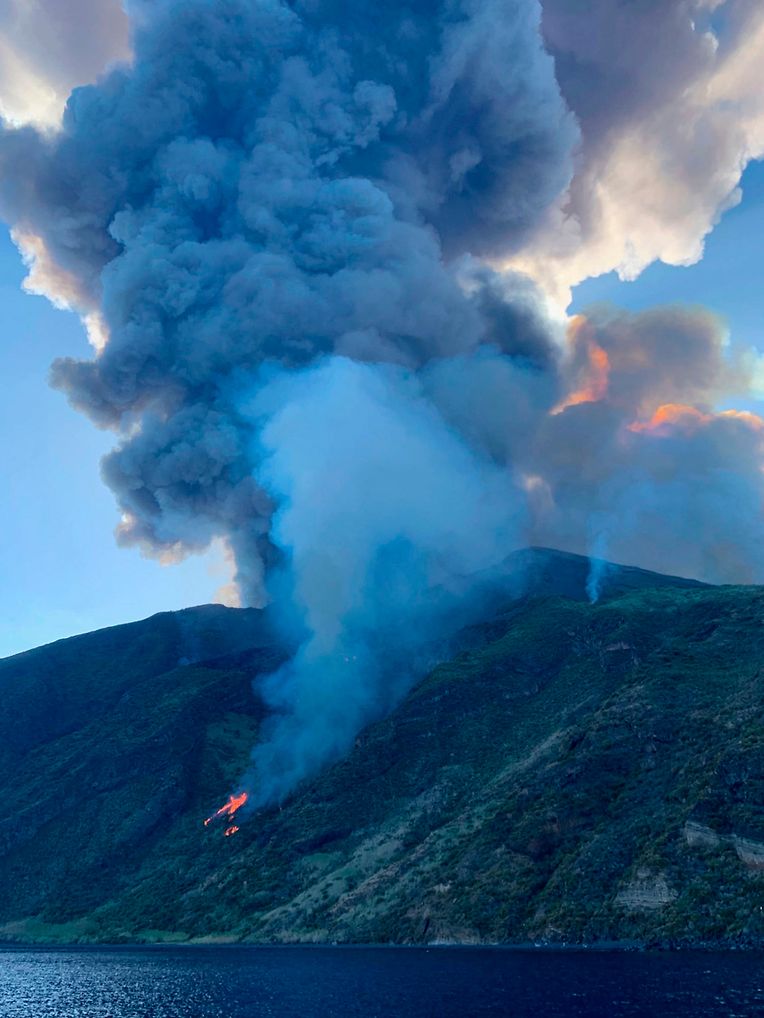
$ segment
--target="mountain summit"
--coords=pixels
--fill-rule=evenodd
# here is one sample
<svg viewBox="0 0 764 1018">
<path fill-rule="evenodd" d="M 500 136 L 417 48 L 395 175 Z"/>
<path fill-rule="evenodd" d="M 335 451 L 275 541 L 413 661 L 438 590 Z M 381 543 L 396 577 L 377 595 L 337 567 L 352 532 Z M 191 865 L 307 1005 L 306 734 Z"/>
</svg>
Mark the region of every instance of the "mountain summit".
<svg viewBox="0 0 764 1018">
<path fill-rule="evenodd" d="M 510 598 L 505 592 L 453 642 L 462 651 L 432 670 L 391 714 L 362 732 L 349 756 L 300 786 L 281 808 L 237 813 L 235 837 L 204 821 L 237 786 L 267 714 L 251 683 L 280 664 L 286 653 L 265 611 L 199 607 L 66 640 L 0 661 L 0 939 L 49 941 L 140 941 L 203 940 L 395 942 L 639 942 L 760 945 L 764 942 L 764 677 L 764 589 L 753 587 L 716 587 L 607 564 L 599 603 L 587 601 L 588 559 L 534 548 L 517 555 L 523 582 Z"/>
</svg>

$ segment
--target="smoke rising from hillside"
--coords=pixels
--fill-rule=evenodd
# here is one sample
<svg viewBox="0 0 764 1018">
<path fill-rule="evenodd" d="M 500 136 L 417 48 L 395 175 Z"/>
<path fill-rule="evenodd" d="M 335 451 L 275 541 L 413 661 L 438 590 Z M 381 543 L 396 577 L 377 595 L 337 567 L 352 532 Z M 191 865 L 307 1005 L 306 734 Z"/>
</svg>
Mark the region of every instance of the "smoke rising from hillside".
<svg viewBox="0 0 764 1018">
<path fill-rule="evenodd" d="M 478 575 L 489 575 L 522 540 L 521 504 L 508 472 L 470 447 L 444 422 L 413 373 L 392 365 L 372 365 L 334 357 L 308 370 L 280 375 L 262 388 L 251 411 L 263 413 L 266 423 L 260 437 L 262 460 L 257 476 L 278 506 L 272 524 L 272 540 L 288 553 L 293 588 L 290 601 L 299 612 L 308 636 L 297 656 L 266 682 L 262 690 L 276 712 L 270 736 L 255 752 L 257 794 L 265 801 L 282 797 L 298 779 L 326 759 L 346 751 L 356 733 L 376 715 L 394 705 L 425 664 L 445 612 L 468 593 Z"/>
<path fill-rule="evenodd" d="M 748 547 L 762 509 L 760 420 L 716 413 L 718 402 L 755 385 L 757 363 L 727 350 L 722 327 L 706 312 L 667 308 L 637 317 L 602 308 L 565 331 L 547 318 L 533 281 L 494 267 L 528 243 L 570 181 L 580 132 L 558 89 L 554 63 L 542 44 L 539 4 L 525 0 L 471 0 L 366 6 L 339 0 L 159 0 L 131 5 L 133 63 L 72 94 L 57 135 L 4 125 L 0 133 L 0 209 L 32 263 L 30 287 L 81 313 L 97 351 L 91 361 L 57 361 L 52 380 L 78 409 L 120 436 L 102 471 L 123 512 L 118 539 L 169 561 L 223 538 L 236 564 L 236 582 L 246 604 L 276 598 L 305 637 L 297 657 L 262 687 L 276 712 L 269 739 L 256 750 L 255 777 L 261 802 L 280 798 L 305 774 L 345 749 L 360 726 L 393 703 L 412 679 L 452 604 L 525 542 L 555 544 L 714 579 L 764 575 L 764 565 Z"/>
</svg>

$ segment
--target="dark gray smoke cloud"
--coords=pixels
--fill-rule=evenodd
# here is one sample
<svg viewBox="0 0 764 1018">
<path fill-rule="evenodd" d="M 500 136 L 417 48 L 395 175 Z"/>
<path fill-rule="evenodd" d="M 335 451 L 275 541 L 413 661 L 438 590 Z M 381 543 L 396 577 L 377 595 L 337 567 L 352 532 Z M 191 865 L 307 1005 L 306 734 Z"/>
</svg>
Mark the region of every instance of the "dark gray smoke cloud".
<svg viewBox="0 0 764 1018">
<path fill-rule="evenodd" d="M 169 554 L 203 546 L 218 533 L 234 544 L 247 599 L 257 599 L 270 505 L 254 482 L 247 423 L 235 410 L 239 392 L 264 360 L 300 365 L 330 353 L 418 366 L 430 359 L 476 348 L 499 312 L 481 313 L 481 296 L 467 297 L 440 256 L 442 235 L 455 252 L 513 242 L 566 182 L 574 126 L 559 97 L 551 63 L 540 44 L 535 5 L 522 2 L 388 5 L 379 13 L 359 5 L 198 0 L 140 6 L 133 65 L 71 95 L 61 134 L 49 140 L 30 129 L 4 131 L 0 145 L 0 201 L 4 215 L 21 235 L 37 237 L 42 273 L 86 314 L 99 313 L 111 338 L 94 362 L 58 362 L 53 382 L 100 425 L 122 429 L 127 439 L 103 468 L 125 514 L 120 537 Z"/>
<path fill-rule="evenodd" d="M 703 575 L 735 573 L 755 526 L 761 472 L 758 422 L 714 414 L 719 399 L 752 387 L 754 365 L 727 352 L 719 324 L 703 313 L 669 309 L 634 318 L 603 309 L 576 325 L 569 340 L 547 319 L 531 280 L 488 265 L 520 249 L 569 182 L 578 132 L 541 41 L 539 5 L 528 0 L 459 0 L 373 6 L 336 0 L 133 0 L 134 62 L 71 96 L 59 134 L 4 127 L 0 133 L 0 209 L 35 262 L 33 285 L 82 312 L 100 349 L 91 361 L 58 361 L 52 379 L 76 407 L 120 437 L 102 470 L 124 513 L 118 538 L 170 559 L 224 540 L 232 552 L 244 601 L 279 600 L 304 639 L 296 657 L 262 687 L 275 712 L 269 737 L 256 751 L 252 780 L 256 802 L 280 799 L 303 775 L 346 749 L 360 726 L 393 703 L 428 660 L 445 617 L 482 578 L 496 574 L 510 551 L 530 541 L 584 550 Z M 718 493 L 733 500 L 739 521 L 724 515 Z M 653 529 L 661 529 L 654 556 L 645 544 Z M 711 534 L 700 556 L 697 534 Z"/>
<path fill-rule="evenodd" d="M 507 362 L 537 371 L 554 357 L 530 286 L 517 282 L 519 301 L 504 293 L 509 284 L 464 257 L 513 249 L 569 180 L 576 127 L 559 94 L 551 60 L 540 42 L 538 5 L 525 0 L 373 5 L 265 0 L 134 3 L 133 66 L 116 69 L 97 85 L 73 92 L 58 135 L 5 128 L 0 139 L 0 207 L 37 262 L 35 286 L 77 307 L 106 342 L 93 361 L 59 361 L 52 378 L 76 407 L 123 437 L 102 469 L 123 510 L 119 538 L 171 559 L 223 536 L 234 554 L 242 596 L 251 603 L 265 600 L 265 568 L 292 571 L 292 601 L 311 635 L 273 700 L 304 705 L 273 744 L 293 746 L 270 795 L 283 792 L 309 767 L 343 746 L 384 697 L 381 681 L 357 665 L 341 699 L 354 691 L 355 707 L 335 708 L 328 692 L 339 660 L 368 661 L 368 632 L 405 622 L 423 631 L 426 593 L 497 564 L 520 540 L 521 501 L 511 478 L 448 426 L 415 377 L 426 365 L 495 344 Z M 389 567 L 391 592 L 384 602 L 369 592 Z M 306 399 L 311 378 L 326 385 Z M 316 361 L 318 375 L 299 374 Z"/>
</svg>

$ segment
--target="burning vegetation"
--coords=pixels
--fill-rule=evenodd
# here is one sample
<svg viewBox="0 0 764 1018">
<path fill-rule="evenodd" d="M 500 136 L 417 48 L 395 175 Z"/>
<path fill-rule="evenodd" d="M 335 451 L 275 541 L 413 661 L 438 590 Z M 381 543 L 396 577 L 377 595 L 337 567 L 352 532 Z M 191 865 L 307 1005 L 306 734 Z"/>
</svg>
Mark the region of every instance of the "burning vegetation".
<svg viewBox="0 0 764 1018">
<path fill-rule="evenodd" d="M 242 792 L 236 795 L 231 795 L 226 803 L 210 816 L 204 820 L 204 827 L 210 826 L 215 821 L 222 818 L 233 819 L 238 812 L 246 803 L 249 797 L 247 792 Z M 240 828 L 236 824 L 231 824 L 224 830 L 224 836 L 229 837 L 238 832 Z"/>
</svg>

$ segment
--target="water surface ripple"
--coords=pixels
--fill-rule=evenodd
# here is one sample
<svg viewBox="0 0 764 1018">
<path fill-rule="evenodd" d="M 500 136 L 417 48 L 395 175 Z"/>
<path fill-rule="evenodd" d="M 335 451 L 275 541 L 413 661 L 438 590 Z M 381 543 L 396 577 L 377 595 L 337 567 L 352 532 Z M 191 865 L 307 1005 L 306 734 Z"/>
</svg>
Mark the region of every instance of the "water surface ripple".
<svg viewBox="0 0 764 1018">
<path fill-rule="evenodd" d="M 573 1018 L 577 1016 L 683 1018 L 752 1018 L 764 1015 L 764 956 L 759 954 L 653 954 L 602 952 L 537 952 L 496 949 L 294 948 L 205 947 L 195 948 L 40 949 L 0 948 L 0 1018 L 308 1018 L 382 1018 L 466 1018 L 499 1014 L 511 1018 Z"/>
</svg>

